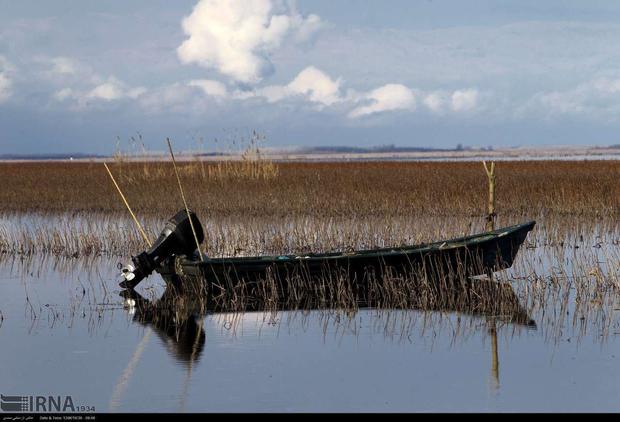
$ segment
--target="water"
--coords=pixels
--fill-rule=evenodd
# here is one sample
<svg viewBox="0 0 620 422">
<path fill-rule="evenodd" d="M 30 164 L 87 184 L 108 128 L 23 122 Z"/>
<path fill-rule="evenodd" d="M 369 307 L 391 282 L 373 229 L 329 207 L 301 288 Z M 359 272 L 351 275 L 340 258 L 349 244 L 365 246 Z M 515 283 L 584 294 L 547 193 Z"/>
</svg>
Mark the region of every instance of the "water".
<svg viewBox="0 0 620 422">
<path fill-rule="evenodd" d="M 620 411 L 620 331 L 617 293 L 607 292 L 596 298 L 596 288 L 549 284 L 545 294 L 528 294 L 527 280 L 511 280 L 517 299 L 536 326 L 506 322 L 506 318 L 445 311 L 428 313 L 420 310 L 290 311 L 260 313 L 176 315 L 176 330 L 139 312 L 138 308 L 125 307 L 117 283 L 116 259 L 64 260 L 36 257 L 29 261 L 5 257 L 0 263 L 0 362 L 0 392 L 5 395 L 71 395 L 76 405 L 94 406 L 97 411 L 147 412 L 290 411 Z M 140 300 L 156 301 L 166 294 L 166 284 L 157 274 L 139 286 Z M 540 250 L 523 250 L 521 263 L 543 255 Z M 600 248 L 586 251 L 598 259 Z"/>
</svg>

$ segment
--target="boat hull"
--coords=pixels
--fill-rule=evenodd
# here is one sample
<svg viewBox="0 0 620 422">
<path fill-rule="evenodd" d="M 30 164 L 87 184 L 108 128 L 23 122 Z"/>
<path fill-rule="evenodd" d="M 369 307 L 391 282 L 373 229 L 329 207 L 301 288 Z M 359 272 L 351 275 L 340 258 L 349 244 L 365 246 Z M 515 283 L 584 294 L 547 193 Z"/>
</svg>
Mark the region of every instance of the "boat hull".
<svg viewBox="0 0 620 422">
<path fill-rule="evenodd" d="M 428 244 L 343 253 L 275 256 L 268 257 L 211 258 L 201 261 L 180 256 L 169 259 L 157 270 L 161 273 L 199 277 L 209 284 L 225 289 L 235 288 L 240 283 L 253 285 L 270 279 L 284 291 L 293 279 L 300 283 L 313 283 L 338 278 L 350 280 L 360 284 L 369 280 L 381 280 L 387 277 L 408 277 L 423 278 L 438 281 L 456 277 L 461 279 L 490 273 L 508 268 L 512 265 L 529 231 L 533 229 L 535 222 L 531 222 L 477 235 Z"/>
</svg>

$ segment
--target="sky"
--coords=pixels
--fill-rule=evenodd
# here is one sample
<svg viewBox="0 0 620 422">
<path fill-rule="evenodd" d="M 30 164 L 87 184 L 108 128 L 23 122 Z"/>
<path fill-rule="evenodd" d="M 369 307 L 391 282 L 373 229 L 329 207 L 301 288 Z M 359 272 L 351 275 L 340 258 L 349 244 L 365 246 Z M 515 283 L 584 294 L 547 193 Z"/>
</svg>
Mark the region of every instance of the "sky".
<svg viewBox="0 0 620 422">
<path fill-rule="evenodd" d="M 222 150 L 246 141 L 254 130 L 264 136 L 266 147 L 317 146 L 371 146 L 388 145 L 448 148 L 461 144 L 473 146 L 620 145 L 620 1 L 387 0 L 383 1 L 341 0 L 136 0 L 89 2 L 81 0 L 35 1 L 0 0 L 0 154 L 105 153 L 145 146 L 149 150 L 164 150 L 169 136 L 178 150 Z"/>
</svg>

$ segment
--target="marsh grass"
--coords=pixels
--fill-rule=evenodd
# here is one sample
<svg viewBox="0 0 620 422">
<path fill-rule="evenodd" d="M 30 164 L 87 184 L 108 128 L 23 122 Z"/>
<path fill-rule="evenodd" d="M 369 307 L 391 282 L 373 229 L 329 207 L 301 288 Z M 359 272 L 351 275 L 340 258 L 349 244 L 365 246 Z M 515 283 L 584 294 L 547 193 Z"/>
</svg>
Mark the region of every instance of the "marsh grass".
<svg viewBox="0 0 620 422">
<path fill-rule="evenodd" d="M 255 254 L 356 249 L 426 242 L 482 231 L 487 197 L 485 176 L 479 163 L 409 163 L 387 162 L 351 163 L 280 163 L 272 178 L 208 176 L 212 174 L 235 174 L 223 169 L 227 164 L 189 161 L 180 164 L 180 173 L 190 207 L 195 210 L 208 230 L 206 252 L 215 256 L 237 256 Z M 5 163 L 0 166 L 0 254 L 30 254 L 38 252 L 69 256 L 106 255 L 127 255 L 144 247 L 101 163 Z M 620 192 L 617 183 L 620 163 L 607 162 L 541 162 L 501 163 L 498 167 L 496 203 L 499 226 L 536 218 L 548 221 L 545 241 L 554 241 L 556 231 L 579 230 L 579 226 L 614 225 L 619 209 Z M 182 207 L 170 162 L 128 162 L 111 166 L 132 206 L 154 239 L 164 222 Z M 563 225 L 552 225 L 554 219 Z"/>
<path fill-rule="evenodd" d="M 253 130 L 248 138 L 243 137 L 228 142 L 229 146 L 224 153 L 216 153 L 224 158 L 210 166 L 206 164 L 204 157 L 208 155 L 204 150 L 204 140 L 198 140 L 202 149 L 189 155 L 183 154 L 187 164 L 184 168 L 185 176 L 204 183 L 221 180 L 235 181 L 258 180 L 270 180 L 278 176 L 278 165 L 263 153 L 261 145 L 266 137 Z M 139 183 L 149 179 L 160 179 L 170 175 L 165 162 L 171 158 L 148 150 L 140 133 L 129 138 L 129 151 L 124 151 L 120 148 L 122 141 L 118 140 L 113 160 L 117 168 L 119 180 L 128 183 Z"/>
<path fill-rule="evenodd" d="M 217 174 L 224 163 L 186 161 L 178 165 L 190 206 L 204 219 L 235 216 L 244 218 L 261 216 L 274 218 L 308 216 L 324 218 L 355 218 L 370 217 L 380 221 L 397 216 L 459 216 L 476 217 L 484 215 L 488 195 L 486 179 L 480 163 L 394 162 L 277 163 L 277 173 L 271 178 L 209 178 L 208 173 Z M 592 219 L 618 216 L 620 208 L 620 162 L 548 162 L 506 162 L 497 165 L 496 209 L 499 217 L 524 216 L 550 216 L 567 215 Z M 55 213 L 98 212 L 123 214 L 125 210 L 101 162 L 61 163 L 0 163 L 0 212 L 51 212 Z M 132 162 L 110 165 L 137 215 L 167 218 L 180 208 L 172 162 Z"/>
<path fill-rule="evenodd" d="M 480 163 L 404 163 L 394 162 L 342 163 L 272 163 L 278 170 L 265 177 L 249 169 L 242 177 L 223 162 L 209 163 L 196 159 L 180 163 L 180 173 L 190 206 L 198 213 L 208 235 L 205 250 L 210 256 L 242 256 L 364 249 L 422 243 L 471 234 L 484 230 L 487 199 L 487 181 Z M 550 339 L 558 338 L 567 325 L 581 332 L 597 331 L 606 336 L 619 331 L 617 313 L 620 286 L 619 162 L 582 162 L 516 162 L 498 163 L 496 196 L 497 228 L 535 218 L 538 222 L 510 270 L 494 275 L 501 286 L 511 286 L 518 303 Z M 2 163 L 0 171 L 0 262 L 15 262 L 28 267 L 48 258 L 58 270 L 70 269 L 85 278 L 89 263 L 101 258 L 121 260 L 146 248 L 100 163 L 86 163 Z M 276 315 L 282 309 L 322 309 L 330 313 L 335 307 L 354 312 L 363 307 L 431 310 L 437 312 L 459 312 L 499 318 L 518 309 L 504 287 L 466 293 L 460 280 L 453 280 L 438 290 L 422 278 L 414 280 L 392 277 L 381 285 L 371 283 L 371 294 L 363 304 L 348 280 L 335 276 L 309 289 L 300 281 L 286 297 L 277 290 L 276 280 L 265 280 L 258 291 L 233 290 L 221 296 L 209 295 L 210 305 L 234 315 L 253 309 Z M 182 207 L 171 163 L 124 160 L 111 166 L 132 206 L 143 223 L 150 238 L 156 237 L 167 219 Z M 82 298 L 76 292 L 75 305 L 66 317 L 61 310 L 39 306 L 29 297 L 27 310 L 39 320 L 47 316 L 48 321 L 85 317 L 90 312 L 97 322 L 115 302 L 100 289 L 85 284 Z M 111 290 L 116 282 L 96 276 L 91 279 Z"/>
</svg>

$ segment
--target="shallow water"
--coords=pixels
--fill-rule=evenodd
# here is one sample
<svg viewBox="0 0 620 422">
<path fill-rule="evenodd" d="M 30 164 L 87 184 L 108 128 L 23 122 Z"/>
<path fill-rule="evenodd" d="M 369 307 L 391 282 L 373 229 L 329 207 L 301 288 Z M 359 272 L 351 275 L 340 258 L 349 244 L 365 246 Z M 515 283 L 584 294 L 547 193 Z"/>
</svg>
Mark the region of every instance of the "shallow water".
<svg viewBox="0 0 620 422">
<path fill-rule="evenodd" d="M 88 261 L 76 260 L 4 258 L 0 263 L 0 362 L 0 391 L 5 395 L 71 395 L 76 405 L 94 406 L 97 411 L 191 412 L 232 411 L 620 411 L 620 319 L 617 293 L 586 285 L 553 282 L 552 278 L 517 279 L 516 273 L 529 271 L 526 263 L 540 258 L 541 273 L 550 274 L 548 259 L 539 249 L 523 249 L 510 282 L 521 305 L 537 326 L 509 323 L 504 317 L 415 310 L 360 310 L 353 312 L 327 310 L 229 314 L 213 313 L 191 317 L 181 329 L 168 331 L 159 324 L 140 317 L 140 310 L 123 306 L 124 299 L 119 296 L 116 261 L 100 258 Z M 165 293 L 165 283 L 156 274 L 140 285 L 138 291 L 147 300 L 155 301 Z M 600 259 L 601 248 L 589 248 L 578 259 Z M 568 253 L 559 252 L 558 262 Z"/>
</svg>

